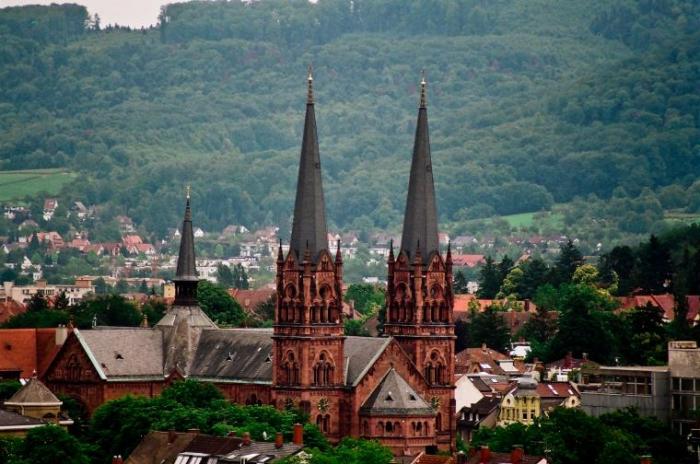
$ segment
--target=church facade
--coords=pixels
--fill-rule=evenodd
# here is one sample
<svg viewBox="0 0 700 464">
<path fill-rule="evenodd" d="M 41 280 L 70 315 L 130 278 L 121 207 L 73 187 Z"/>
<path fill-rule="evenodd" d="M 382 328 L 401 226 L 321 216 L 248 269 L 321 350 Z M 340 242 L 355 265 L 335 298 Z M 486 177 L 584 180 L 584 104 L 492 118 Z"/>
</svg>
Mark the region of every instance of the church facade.
<svg viewBox="0 0 700 464">
<path fill-rule="evenodd" d="M 308 75 L 307 101 L 290 246 L 285 256 L 280 243 L 277 260 L 275 321 L 272 329 L 219 329 L 197 305 L 197 278 L 189 194 L 185 210 L 175 283 L 176 293 L 174 305 L 154 328 L 126 328 L 100 327 L 90 330 L 74 330 L 46 372 L 43 379 L 53 391 L 75 397 L 91 412 L 103 402 L 129 394 L 155 396 L 175 380 L 190 378 L 215 384 L 229 400 L 243 404 L 271 404 L 280 409 L 294 407 L 302 409 L 333 443 L 348 435 L 377 439 L 398 455 L 413 455 L 426 450 L 453 450 L 455 442 L 454 339 L 451 250 L 443 258 L 438 247 L 437 216 L 430 151 L 425 80 L 421 81 L 421 93 L 401 246 L 394 255 L 393 245 L 388 262 L 385 337 L 376 338 L 344 336 L 342 315 L 343 261 L 339 242 L 335 250 L 328 250 L 320 155 L 316 127 L 312 74 Z"/>
</svg>

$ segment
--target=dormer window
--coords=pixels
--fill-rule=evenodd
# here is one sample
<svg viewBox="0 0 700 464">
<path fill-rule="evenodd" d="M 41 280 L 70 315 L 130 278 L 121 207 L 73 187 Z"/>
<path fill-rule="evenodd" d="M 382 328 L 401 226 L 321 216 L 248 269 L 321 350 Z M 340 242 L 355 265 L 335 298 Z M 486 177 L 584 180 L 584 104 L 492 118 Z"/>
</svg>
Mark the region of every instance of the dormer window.
<svg viewBox="0 0 700 464">
<path fill-rule="evenodd" d="M 119 353 L 115 353 L 115 359 L 119 360 L 123 360 L 124 359 L 122 355 Z"/>
<path fill-rule="evenodd" d="M 391 392 L 390 392 L 386 395 L 385 400 L 386 401 L 392 401 L 394 400 Z"/>
</svg>

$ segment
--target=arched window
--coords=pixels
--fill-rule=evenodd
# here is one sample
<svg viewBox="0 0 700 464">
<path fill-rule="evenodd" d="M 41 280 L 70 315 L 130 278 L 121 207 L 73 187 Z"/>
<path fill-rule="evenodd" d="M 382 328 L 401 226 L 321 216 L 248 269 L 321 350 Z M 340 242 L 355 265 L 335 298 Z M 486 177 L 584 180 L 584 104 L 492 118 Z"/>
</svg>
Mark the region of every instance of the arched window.
<svg viewBox="0 0 700 464">
<path fill-rule="evenodd" d="M 72 381 L 76 381 L 80 380 L 81 374 L 81 367 L 76 355 L 72 355 L 69 359 L 67 363 L 67 371 L 68 379 Z"/>
<path fill-rule="evenodd" d="M 330 428 L 330 415 L 326 414 L 327 415 L 318 415 L 316 419 L 316 424 L 319 429 L 324 433 L 328 433 Z"/>
<path fill-rule="evenodd" d="M 424 374 L 426 381 L 430 384 L 449 384 L 446 373 L 446 367 L 441 355 L 437 351 L 433 351 L 430 356 L 424 367 Z"/>
<path fill-rule="evenodd" d="M 293 352 L 289 351 L 287 354 L 285 362 L 283 365 L 283 374 L 285 378 L 282 382 L 292 385 L 297 385 L 300 383 L 300 379 L 299 364 L 296 362 L 295 357 Z"/>
<path fill-rule="evenodd" d="M 424 422 L 423 425 L 423 434 L 427 436 L 428 434 L 429 436 L 429 426 L 428 422 Z"/>
<path fill-rule="evenodd" d="M 334 367 L 327 354 L 325 351 L 320 353 L 319 358 L 313 368 L 313 384 L 319 386 L 330 385 L 334 383 L 333 375 L 334 371 Z"/>
<path fill-rule="evenodd" d="M 377 433 L 377 435 L 381 435 L 380 436 L 384 434 L 384 424 L 381 420 L 380 422 L 378 422 L 376 427 Z"/>
<path fill-rule="evenodd" d="M 391 422 L 387 422 L 385 426 L 385 430 L 387 434 L 389 434 L 393 433 L 394 430 L 393 425 Z"/>
</svg>

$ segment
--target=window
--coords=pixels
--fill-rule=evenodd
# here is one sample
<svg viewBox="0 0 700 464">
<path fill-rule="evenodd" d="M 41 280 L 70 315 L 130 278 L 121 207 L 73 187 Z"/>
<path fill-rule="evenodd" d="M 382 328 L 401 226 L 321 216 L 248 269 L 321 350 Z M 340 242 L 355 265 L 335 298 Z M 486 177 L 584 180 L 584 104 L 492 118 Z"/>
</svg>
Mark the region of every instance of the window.
<svg viewBox="0 0 700 464">
<path fill-rule="evenodd" d="M 313 384 L 319 386 L 330 385 L 334 383 L 333 375 L 334 371 L 334 365 L 329 361 L 329 357 L 325 351 L 319 355 L 319 358 L 313 369 Z"/>
<path fill-rule="evenodd" d="M 694 390 L 693 385 L 693 379 L 691 378 L 682 378 L 681 381 L 681 390 L 684 391 L 692 391 Z"/>
</svg>

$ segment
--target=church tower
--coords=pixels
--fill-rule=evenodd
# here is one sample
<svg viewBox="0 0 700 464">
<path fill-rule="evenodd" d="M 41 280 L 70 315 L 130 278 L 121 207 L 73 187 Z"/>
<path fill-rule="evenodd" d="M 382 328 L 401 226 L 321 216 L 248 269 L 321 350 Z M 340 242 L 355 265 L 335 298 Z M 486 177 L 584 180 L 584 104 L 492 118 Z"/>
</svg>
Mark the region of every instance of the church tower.
<svg viewBox="0 0 700 464">
<path fill-rule="evenodd" d="M 197 304 L 197 288 L 199 279 L 197 275 L 196 266 L 190 192 L 188 186 L 184 216 L 181 232 L 181 238 L 175 278 L 173 279 L 175 286 L 175 298 L 172 306 L 155 327 L 163 332 L 164 342 L 164 375 L 176 378 L 186 378 L 189 374 L 198 341 L 203 329 L 218 328 Z"/>
<path fill-rule="evenodd" d="M 443 449 L 454 444 L 454 339 L 452 269 L 451 253 L 449 247 L 445 259 L 441 256 L 439 246 L 436 204 L 430 150 L 427 108 L 426 82 L 423 76 L 420 86 L 420 99 L 402 236 L 402 241 L 399 253 L 395 257 L 392 243 L 388 263 L 388 268 L 385 334 L 394 337 L 400 344 L 423 375 L 430 388 L 429 399 L 437 414 L 435 427 L 438 443 Z"/>
<path fill-rule="evenodd" d="M 309 413 L 312 421 L 331 439 L 339 439 L 341 435 L 340 407 L 344 378 L 344 342 L 342 312 L 342 259 L 338 242 L 335 258 L 328 249 L 328 244 L 319 150 L 314 109 L 313 77 L 310 68 L 307 80 L 307 100 L 290 247 L 285 258 L 281 244 L 278 253 L 276 281 L 276 304 L 273 340 L 273 355 L 275 359 L 273 373 L 273 399 L 278 407 L 299 407 Z"/>
</svg>

